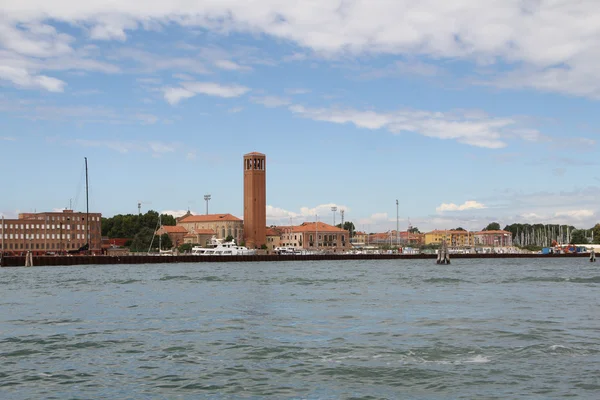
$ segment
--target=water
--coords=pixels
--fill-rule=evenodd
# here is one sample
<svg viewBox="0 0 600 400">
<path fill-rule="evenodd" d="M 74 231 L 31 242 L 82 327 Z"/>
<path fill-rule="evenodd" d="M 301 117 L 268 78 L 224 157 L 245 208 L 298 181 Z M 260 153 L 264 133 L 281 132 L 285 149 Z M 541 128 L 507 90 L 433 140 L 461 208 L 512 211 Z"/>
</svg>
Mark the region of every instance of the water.
<svg viewBox="0 0 600 400">
<path fill-rule="evenodd" d="M 225 399 L 248 398 L 298 399 L 379 398 L 397 399 L 600 398 L 600 266 L 583 259 L 549 259 L 455 260 L 451 266 L 438 266 L 427 260 L 188 264 L 92 266 L 0 269 L 0 398 L 5 399 L 191 399 L 204 398 Z"/>
</svg>

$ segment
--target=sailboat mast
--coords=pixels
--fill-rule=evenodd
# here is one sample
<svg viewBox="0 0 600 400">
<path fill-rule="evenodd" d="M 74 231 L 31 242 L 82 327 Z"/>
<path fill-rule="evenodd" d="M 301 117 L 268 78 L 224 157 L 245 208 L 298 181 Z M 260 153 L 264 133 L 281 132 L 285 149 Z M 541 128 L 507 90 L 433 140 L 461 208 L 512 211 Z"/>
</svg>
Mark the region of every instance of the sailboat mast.
<svg viewBox="0 0 600 400">
<path fill-rule="evenodd" d="M 85 164 L 86 186 L 86 244 L 88 245 L 88 249 L 90 248 L 89 241 L 89 195 L 88 174 L 88 170 L 87 157 L 85 157 Z"/>
</svg>

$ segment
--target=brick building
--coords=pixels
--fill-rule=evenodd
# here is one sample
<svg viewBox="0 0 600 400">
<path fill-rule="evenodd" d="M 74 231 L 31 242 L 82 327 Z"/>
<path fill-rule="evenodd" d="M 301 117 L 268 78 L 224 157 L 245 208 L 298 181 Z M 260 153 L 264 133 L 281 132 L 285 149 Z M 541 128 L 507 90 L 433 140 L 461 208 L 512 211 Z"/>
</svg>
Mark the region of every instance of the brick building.
<svg viewBox="0 0 600 400">
<path fill-rule="evenodd" d="M 243 240 L 244 224 L 242 220 L 230 214 L 208 214 L 204 215 L 189 215 L 177 221 L 177 226 L 183 227 L 187 232 L 185 239 L 185 243 L 194 243 L 188 240 L 187 235 L 203 236 L 208 234 L 216 236 L 219 239 L 224 239 L 231 235 L 236 241 L 236 243 L 241 243 Z M 203 245 L 202 238 L 199 237 L 197 243 Z"/>
<path fill-rule="evenodd" d="M 3 253 L 20 254 L 31 250 L 36 255 L 42 255 L 48 253 L 64 253 L 81 248 L 86 244 L 86 225 L 90 224 L 88 229 L 89 239 L 89 250 L 93 253 L 101 253 L 101 213 L 89 213 L 89 221 L 86 221 L 86 213 L 65 210 L 61 212 L 25 213 L 19 214 L 17 219 L 5 219 L 3 225 L 0 221 L 0 245 Z"/>
<path fill-rule="evenodd" d="M 244 233 L 245 243 L 248 248 L 259 248 L 267 243 L 266 236 L 266 155 L 259 153 L 253 152 L 244 155 L 243 159 L 244 175 Z"/>
<path fill-rule="evenodd" d="M 171 226 L 163 225 L 156 231 L 156 235 L 160 235 L 167 234 L 169 237 L 174 247 L 178 247 L 184 243 L 184 238 L 189 232 L 182 226 Z"/>
<path fill-rule="evenodd" d="M 272 233 L 279 232 L 279 246 L 286 247 L 293 247 L 300 250 L 316 250 L 330 252 L 341 252 L 346 251 L 350 248 L 349 231 L 321 222 L 306 222 L 297 226 L 280 226 L 275 228 Z"/>
</svg>

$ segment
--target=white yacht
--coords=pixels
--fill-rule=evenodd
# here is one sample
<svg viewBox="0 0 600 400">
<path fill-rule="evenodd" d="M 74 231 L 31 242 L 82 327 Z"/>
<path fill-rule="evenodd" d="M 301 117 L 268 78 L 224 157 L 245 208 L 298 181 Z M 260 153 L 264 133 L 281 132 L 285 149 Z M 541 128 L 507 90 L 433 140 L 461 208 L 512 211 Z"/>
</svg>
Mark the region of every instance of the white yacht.
<svg viewBox="0 0 600 400">
<path fill-rule="evenodd" d="M 215 237 L 213 236 L 211 239 L 211 246 L 205 248 L 198 246 L 192 247 L 192 255 L 225 255 L 223 256 L 232 255 L 252 255 L 256 254 L 256 251 L 247 248 L 243 246 L 236 245 L 235 240 L 228 242 L 223 242 Z"/>
</svg>

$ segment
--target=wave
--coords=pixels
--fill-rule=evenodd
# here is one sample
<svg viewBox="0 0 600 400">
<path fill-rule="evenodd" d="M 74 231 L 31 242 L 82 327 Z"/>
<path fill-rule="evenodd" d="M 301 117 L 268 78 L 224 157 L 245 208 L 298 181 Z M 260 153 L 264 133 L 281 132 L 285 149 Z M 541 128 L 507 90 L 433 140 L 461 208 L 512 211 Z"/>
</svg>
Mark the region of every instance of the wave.
<svg viewBox="0 0 600 400">
<path fill-rule="evenodd" d="M 351 279 L 338 279 L 332 278 L 318 279 L 296 278 L 289 278 L 284 280 L 284 283 L 295 283 L 299 285 L 320 285 L 334 283 L 338 283 L 351 282 Z"/>
<path fill-rule="evenodd" d="M 161 281 L 178 280 L 182 280 L 187 281 L 192 280 L 192 278 L 188 276 L 177 275 L 173 276 L 168 275 L 158 279 Z"/>
<path fill-rule="evenodd" d="M 125 284 L 130 284 L 138 282 L 143 282 L 140 280 L 133 279 L 130 279 L 126 280 L 115 280 L 109 282 L 111 283 L 124 285 Z"/>
<path fill-rule="evenodd" d="M 575 283 L 600 283 L 600 276 L 588 277 L 539 277 L 529 276 L 531 277 L 514 278 L 502 281 L 501 283 L 508 283 L 531 282 L 537 282 L 560 283 L 566 282 Z"/>
<path fill-rule="evenodd" d="M 429 283 L 471 283 L 469 282 L 471 281 L 454 278 L 441 277 L 439 278 L 432 278 L 426 279 L 422 282 Z"/>
</svg>

